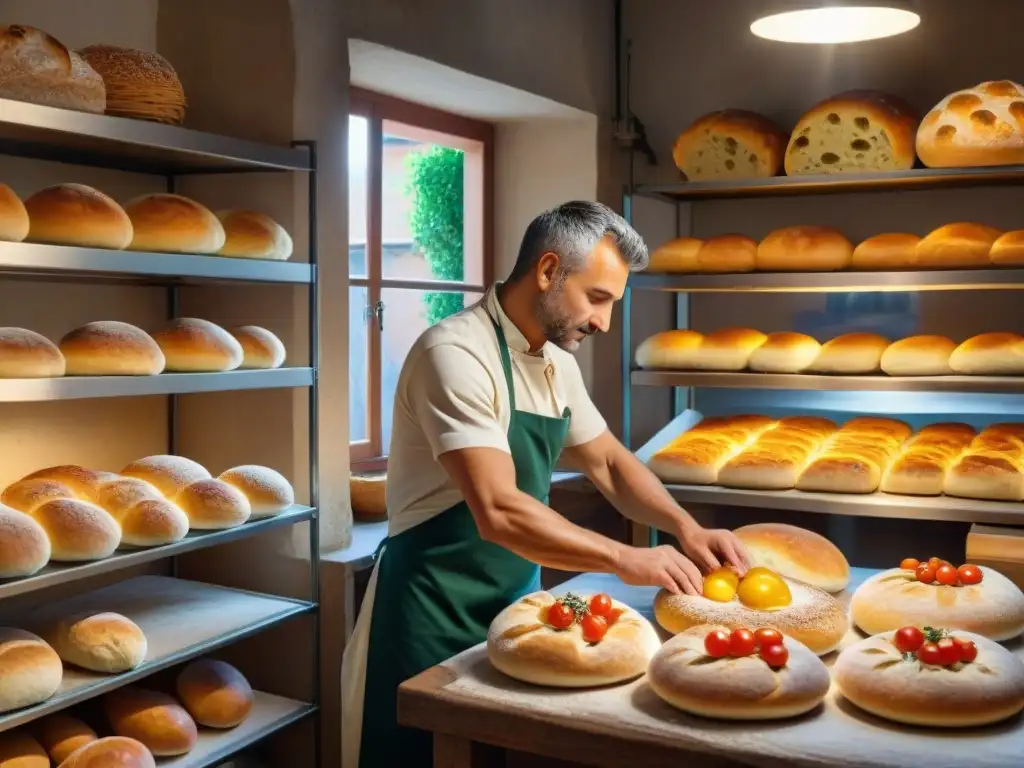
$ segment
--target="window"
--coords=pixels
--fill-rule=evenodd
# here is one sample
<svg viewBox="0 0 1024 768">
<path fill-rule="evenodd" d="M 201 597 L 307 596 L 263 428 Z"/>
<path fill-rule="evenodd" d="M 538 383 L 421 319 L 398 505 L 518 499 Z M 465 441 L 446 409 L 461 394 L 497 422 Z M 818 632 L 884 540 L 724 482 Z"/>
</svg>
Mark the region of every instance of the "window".
<svg viewBox="0 0 1024 768">
<path fill-rule="evenodd" d="M 424 329 L 479 299 L 492 278 L 491 170 L 493 129 L 491 125 L 352 87 L 350 91 L 349 139 L 349 174 L 350 426 L 352 461 L 362 461 L 386 455 L 390 441 L 392 405 L 401 367 L 410 348 Z"/>
</svg>

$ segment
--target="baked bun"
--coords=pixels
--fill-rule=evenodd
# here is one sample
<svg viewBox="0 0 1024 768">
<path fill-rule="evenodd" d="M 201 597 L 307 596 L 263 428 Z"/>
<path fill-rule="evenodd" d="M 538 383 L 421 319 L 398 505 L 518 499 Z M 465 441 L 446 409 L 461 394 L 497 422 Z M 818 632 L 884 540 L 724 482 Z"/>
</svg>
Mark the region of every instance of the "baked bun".
<svg viewBox="0 0 1024 768">
<path fill-rule="evenodd" d="M 748 362 L 748 367 L 751 371 L 780 374 L 794 374 L 806 371 L 819 356 L 821 349 L 821 344 L 813 338 L 804 334 L 792 332 L 777 332 L 768 335 L 763 344 L 753 351 Z"/>
<path fill-rule="evenodd" d="M 0 241 L 13 242 L 22 242 L 29 235 L 30 224 L 27 211 L 23 202 L 17 194 L 8 185 L 0 183 Z"/>
<path fill-rule="evenodd" d="M 921 239 L 918 235 L 906 233 L 885 233 L 868 238 L 856 246 L 851 257 L 849 268 L 857 270 L 911 269 L 915 264 L 917 247 Z"/>
<path fill-rule="evenodd" d="M 876 373 L 880 370 L 882 356 L 890 344 L 889 340 L 879 335 L 871 333 L 850 333 L 834 338 L 823 345 L 820 353 L 808 370 L 817 373 L 856 375 Z"/>
<path fill-rule="evenodd" d="M 935 583 L 927 584 L 918 580 L 913 570 L 894 568 L 873 575 L 855 591 L 850 604 L 850 612 L 853 622 L 867 634 L 872 635 L 897 629 L 906 625 L 942 627 L 976 633 L 996 641 L 1007 641 L 1024 633 L 1024 594 L 1019 587 L 1002 574 L 986 566 L 979 566 L 983 577 L 979 584 L 954 586 Z"/>
<path fill-rule="evenodd" d="M 700 332 L 684 329 L 678 329 L 657 333 L 647 338 L 637 347 L 636 360 L 638 367 L 649 369 L 664 369 L 687 370 L 693 367 L 697 351 L 705 338 Z"/>
<path fill-rule="evenodd" d="M 160 692 L 134 686 L 128 686 L 112 692 L 104 698 L 104 709 L 112 729 L 117 735 L 137 740 L 158 757 L 186 754 L 194 747 L 198 737 L 196 724 L 186 710 L 170 696 Z"/>
<path fill-rule="evenodd" d="M 153 338 L 140 329 L 130 324 L 117 321 L 98 321 L 89 323 L 70 332 L 61 339 L 59 347 L 66 361 L 66 374 L 74 376 L 103 375 L 157 375 L 165 369 L 165 359 L 162 351 Z"/>
<path fill-rule="evenodd" d="M 53 761 L 55 765 L 59 765 L 73 753 L 85 745 L 97 740 L 97 733 L 84 722 L 72 716 L 59 712 L 43 718 L 33 724 L 32 729 L 41 746 Z M 49 768 L 48 762 L 45 768 Z"/>
<path fill-rule="evenodd" d="M 106 90 L 106 113 L 110 115 L 149 120 L 178 125 L 184 121 L 186 103 L 184 91 L 173 66 L 163 57 L 156 53 L 108 45 L 91 45 L 79 51 L 82 57 L 103 79 Z"/>
<path fill-rule="evenodd" d="M 29 330 L 13 327 L 2 327 L 0 331 L 0 378 L 41 378 L 62 377 L 65 372 L 65 360 L 59 348 L 44 336 Z"/>
<path fill-rule="evenodd" d="M 131 220 L 135 232 L 128 249 L 136 251 L 167 252 L 197 254 L 214 254 L 224 246 L 225 240 L 224 228 L 214 214 L 201 204 L 180 195 L 165 193 L 156 193 L 136 197 L 125 205 L 125 210 Z"/>
<path fill-rule="evenodd" d="M 916 137 L 916 152 L 927 167 L 938 168 L 1013 165 L 1024 163 L 1024 134 L 1021 127 L 1021 117 L 1024 112 L 1024 88 L 1011 80 L 983 82 L 975 87 L 947 95 L 923 119 Z"/>
<path fill-rule="evenodd" d="M 931 232 L 921 240 L 917 247 L 915 255 L 916 267 L 948 269 L 982 267 L 989 265 L 989 254 L 993 245 L 1002 234 L 1000 230 L 984 225 L 968 222 L 962 222 L 945 225 Z"/>
<path fill-rule="evenodd" d="M 243 352 L 243 360 L 238 368 L 245 369 L 272 369 L 279 368 L 286 360 L 286 350 L 284 345 L 278 337 L 268 330 L 257 326 L 250 325 L 229 329 L 230 334 L 241 344 Z"/>
<path fill-rule="evenodd" d="M 0 579 L 9 579 L 30 576 L 41 570 L 49 561 L 51 553 L 51 545 L 44 529 L 28 515 L 6 506 L 0 505 Z"/>
<path fill-rule="evenodd" d="M 838 691 L 856 706 L 882 718 L 911 725 L 949 728 L 981 726 L 1001 721 L 1018 714 L 1024 707 L 1024 665 L 1017 656 L 997 643 L 975 633 L 955 631 L 948 636 L 975 643 L 977 658 L 969 663 L 959 662 L 950 667 L 922 663 L 911 654 L 905 656 L 894 645 L 894 632 L 888 632 L 864 639 L 844 649 L 833 666 L 833 673 Z"/>
<path fill-rule="evenodd" d="M 698 271 L 697 254 L 703 244 L 702 240 L 690 237 L 680 237 L 661 244 L 650 253 L 648 265 L 646 271 L 652 273 L 690 273 Z"/>
<path fill-rule="evenodd" d="M 733 720 L 769 720 L 799 716 L 817 707 L 828 692 L 831 682 L 829 672 L 824 663 L 804 645 L 791 637 L 783 636 L 783 644 L 789 655 L 784 667 L 772 668 L 756 652 L 744 657 L 711 657 L 705 650 L 705 639 L 711 631 L 730 629 L 721 625 L 702 625 L 690 628 L 676 635 L 659 648 L 650 663 L 647 680 L 653 690 L 662 700 L 683 711 L 703 717 Z"/>
<path fill-rule="evenodd" d="M 93 188 L 82 184 L 59 184 L 38 191 L 24 202 L 30 221 L 30 228 L 27 238 L 29 242 L 121 250 L 127 247 L 133 236 L 132 223 L 124 210 L 112 198 Z"/>
<path fill-rule="evenodd" d="M 1024 266 L 1024 230 L 1015 230 L 1002 234 L 993 244 L 989 253 L 989 262 L 996 266 Z"/>
<path fill-rule="evenodd" d="M 15 507 L 27 511 L 31 511 L 45 501 L 60 498 L 80 498 L 92 501 L 97 501 L 100 485 L 117 477 L 112 473 L 87 468 L 76 465 L 59 465 L 38 470 L 28 475 L 8 488 L 4 493 L 11 500 L 3 502 L 13 506 L 22 502 L 26 507 Z M 65 489 L 69 489 L 72 493 L 67 493 Z"/>
<path fill-rule="evenodd" d="M 350 498 L 354 519 L 358 520 L 379 521 L 387 518 L 386 494 L 386 473 L 374 476 L 358 475 L 350 474 Z"/>
<path fill-rule="evenodd" d="M 39 637 L 29 632 L 19 629 L 0 627 L 0 713 L 38 704 L 52 697 L 58 690 L 62 681 L 63 669 L 60 659 L 56 652 Z"/>
<path fill-rule="evenodd" d="M 219 479 L 205 479 L 191 483 L 175 496 L 174 502 L 187 514 L 191 530 L 220 530 L 235 527 L 249 521 L 251 514 L 251 506 L 246 496 L 235 487 Z"/>
<path fill-rule="evenodd" d="M 796 485 L 797 490 L 825 493 L 867 494 L 877 491 L 885 469 L 896 457 L 912 431 L 908 424 L 898 420 L 876 417 L 857 417 L 847 422 L 831 436 L 799 476 Z"/>
<path fill-rule="evenodd" d="M 43 504 L 54 499 L 73 499 L 79 497 L 69 486 L 53 480 L 37 478 L 20 480 L 7 487 L 0 498 L 0 502 L 17 511 L 27 514 Z"/>
<path fill-rule="evenodd" d="M 977 434 L 971 425 L 955 423 L 938 423 L 922 428 L 904 445 L 896 459 L 886 468 L 879 489 L 886 493 L 907 495 L 936 496 L 942 494 L 946 475 Z"/>
<path fill-rule="evenodd" d="M 966 449 L 956 457 L 945 475 L 942 490 L 947 495 L 962 498 L 1004 501 L 1024 501 L 1024 435 L 1014 430 L 1022 425 L 990 425 L 974 438 Z"/>
<path fill-rule="evenodd" d="M 502 610 L 490 625 L 487 640 L 488 657 L 495 668 L 514 679 L 538 685 L 566 688 L 595 687 L 623 682 L 643 675 L 660 642 L 653 626 L 635 610 L 617 601 L 611 600 L 614 621 L 609 622 L 606 634 L 596 642 L 585 641 L 580 621 L 575 621 L 566 629 L 555 629 L 548 621 L 548 612 L 557 601 L 577 606 L 576 615 L 580 617 L 590 603 L 592 595 L 576 596 L 570 593 L 557 599 L 545 590 L 524 597 Z"/>
<path fill-rule="evenodd" d="M 20 731 L 7 731 L 0 734 L 0 768 L 50 768 L 50 760 L 42 745 L 27 733 Z"/>
<path fill-rule="evenodd" d="M 122 545 L 141 547 L 161 546 L 179 541 L 188 533 L 189 523 L 184 511 L 161 495 L 155 486 L 143 480 L 131 477 L 119 477 L 100 486 L 98 504 L 114 517 L 122 529 Z"/>
<path fill-rule="evenodd" d="M 234 667 L 224 662 L 212 659 L 200 659 L 189 664 L 178 674 L 176 688 L 179 699 L 196 722 L 207 727 L 222 729 L 235 727 L 246 719 L 251 711 L 253 703 L 253 691 L 245 677 Z"/>
<path fill-rule="evenodd" d="M 852 243 L 840 232 L 834 228 L 819 226 L 794 226 L 776 230 L 768 234 L 757 247 L 756 258 L 756 268 L 760 271 L 776 272 L 797 271 L 803 272 L 844 270 L 849 266 L 854 248 Z"/>
<path fill-rule="evenodd" d="M 65 663 L 72 664 L 87 670 L 109 674 L 117 674 L 134 669 L 144 662 L 148 648 L 147 640 L 141 628 L 125 616 L 110 612 L 100 613 L 84 613 L 62 619 L 49 626 L 43 634 L 47 640 Z"/>
<path fill-rule="evenodd" d="M 216 215 L 223 227 L 226 236 L 225 243 L 217 252 L 219 256 L 276 260 L 288 260 L 293 254 L 293 240 L 285 229 L 268 215 L 259 212 L 243 210 L 217 211 Z"/>
<path fill-rule="evenodd" d="M 1024 375 L 1024 337 L 1014 333 L 1002 332 L 995 332 L 978 335 L 966 340 L 952 351 L 949 363 L 952 370 L 958 374 L 977 375 Z"/>
<path fill-rule="evenodd" d="M 777 523 L 759 523 L 740 527 L 733 532 L 745 546 L 752 559 L 752 565 L 766 567 L 786 578 L 796 580 L 830 593 L 838 593 L 846 589 L 850 580 L 850 567 L 848 561 L 836 545 L 820 534 L 796 526 Z"/>
<path fill-rule="evenodd" d="M 704 336 L 700 346 L 694 352 L 691 367 L 696 370 L 727 371 L 741 371 L 745 369 L 753 352 L 765 342 L 768 336 L 756 330 L 745 328 L 728 328 L 715 331 Z"/>
<path fill-rule="evenodd" d="M 899 340 L 888 346 L 881 357 L 880 366 L 883 372 L 891 376 L 939 376 L 953 373 L 950 363 L 950 357 L 957 346 L 952 340 L 944 336 L 930 335 L 920 335 Z"/>
<path fill-rule="evenodd" d="M 277 515 L 295 504 L 294 490 L 286 478 L 278 472 L 270 468 L 256 465 L 241 465 L 227 470 L 218 476 L 220 480 L 237 489 L 247 498 L 251 509 L 250 519 L 259 519 Z"/>
<path fill-rule="evenodd" d="M 776 424 L 776 420 L 755 414 L 704 419 L 692 428 L 673 440 L 649 459 L 648 466 L 662 482 L 705 485 L 715 483 L 722 466 L 756 440 L 758 436 Z"/>
<path fill-rule="evenodd" d="M 697 268 L 700 273 L 744 273 L 753 271 L 756 267 L 757 242 L 743 235 L 727 234 L 713 237 L 703 242 L 697 253 Z"/>
<path fill-rule="evenodd" d="M 786 417 L 777 422 L 725 463 L 718 472 L 717 484 L 727 487 L 766 490 L 785 490 L 793 488 L 810 460 L 815 456 L 838 427 L 830 420 L 818 417 Z"/>
<path fill-rule="evenodd" d="M 30 513 L 34 520 L 43 528 L 51 542 L 51 560 L 59 562 L 79 562 L 100 560 L 112 555 L 120 543 L 121 529 L 115 520 L 103 509 L 88 501 L 73 499 L 57 499 L 41 505 Z"/>
<path fill-rule="evenodd" d="M 673 143 L 672 154 L 674 163 L 689 181 L 766 178 L 778 175 L 782 165 L 783 151 L 787 137 L 785 132 L 769 118 L 755 112 L 738 109 L 723 109 L 700 117 L 684 130 Z"/>
<path fill-rule="evenodd" d="M 166 370 L 178 372 L 220 372 L 234 370 L 240 366 L 245 356 L 240 342 L 221 327 L 209 321 L 192 318 L 180 318 L 172 321 L 165 329 L 153 334 L 153 338 L 160 347 L 166 359 Z"/>
<path fill-rule="evenodd" d="M 156 764 L 151 752 L 141 743 L 133 739 L 115 736 L 99 739 L 77 750 L 58 767 L 61 768 L 156 768 Z"/>
<path fill-rule="evenodd" d="M 210 479 L 212 476 L 207 469 L 195 461 L 181 456 L 169 455 L 154 455 L 134 461 L 121 470 L 120 475 L 137 478 L 149 482 L 168 499 L 172 499 L 186 486 L 198 480 Z"/>
<path fill-rule="evenodd" d="M 23 25 L 0 26 L 0 98 L 11 99 L 59 108 L 102 114 L 106 103 L 104 83 L 99 75 L 76 53 L 68 49 L 55 38 L 38 29 Z"/>
<path fill-rule="evenodd" d="M 919 118 L 914 109 L 901 99 L 881 92 L 865 90 L 853 90 L 839 94 L 817 104 L 801 117 L 792 132 L 785 156 L 785 169 L 788 176 L 828 174 L 848 172 L 897 171 L 912 169 L 915 161 L 915 139 Z"/>
</svg>

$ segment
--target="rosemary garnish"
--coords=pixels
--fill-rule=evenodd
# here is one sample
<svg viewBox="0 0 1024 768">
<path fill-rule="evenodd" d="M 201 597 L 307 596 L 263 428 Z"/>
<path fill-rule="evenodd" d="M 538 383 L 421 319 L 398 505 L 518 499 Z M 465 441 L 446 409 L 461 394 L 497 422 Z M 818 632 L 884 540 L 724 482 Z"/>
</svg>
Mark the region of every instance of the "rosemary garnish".
<svg viewBox="0 0 1024 768">
<path fill-rule="evenodd" d="M 583 599 L 570 592 L 565 594 L 559 601 L 571 609 L 574 613 L 576 623 L 580 622 L 589 610 L 587 602 Z"/>
</svg>

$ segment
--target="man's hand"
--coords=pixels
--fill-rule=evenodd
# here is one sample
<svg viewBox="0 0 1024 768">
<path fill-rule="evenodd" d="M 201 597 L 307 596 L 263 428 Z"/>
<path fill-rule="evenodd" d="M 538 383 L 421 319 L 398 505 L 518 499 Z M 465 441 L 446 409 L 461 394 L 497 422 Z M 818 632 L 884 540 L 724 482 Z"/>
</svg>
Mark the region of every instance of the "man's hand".
<svg viewBox="0 0 1024 768">
<path fill-rule="evenodd" d="M 614 572 L 624 583 L 635 586 L 658 586 L 666 589 L 673 594 L 699 595 L 702 591 L 702 576 L 697 566 L 672 546 L 663 545 L 652 548 L 640 547 L 625 547 L 620 551 L 618 561 Z"/>
<path fill-rule="evenodd" d="M 731 565 L 738 571 L 738 575 L 742 577 L 751 565 L 750 557 L 742 543 L 731 531 L 720 529 L 707 529 L 695 526 L 689 528 L 679 536 L 680 543 L 684 552 L 706 573 L 724 565 Z"/>
</svg>

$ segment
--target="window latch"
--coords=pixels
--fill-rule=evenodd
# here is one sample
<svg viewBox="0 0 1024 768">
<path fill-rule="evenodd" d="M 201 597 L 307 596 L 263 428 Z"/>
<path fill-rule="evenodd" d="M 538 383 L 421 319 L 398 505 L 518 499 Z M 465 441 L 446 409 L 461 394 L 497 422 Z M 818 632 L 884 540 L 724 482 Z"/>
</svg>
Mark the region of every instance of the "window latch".
<svg viewBox="0 0 1024 768">
<path fill-rule="evenodd" d="M 384 317 L 385 305 L 382 301 L 378 301 L 370 307 L 368 307 L 366 311 L 367 319 L 375 318 L 380 332 L 383 332 L 384 328 Z"/>
</svg>

